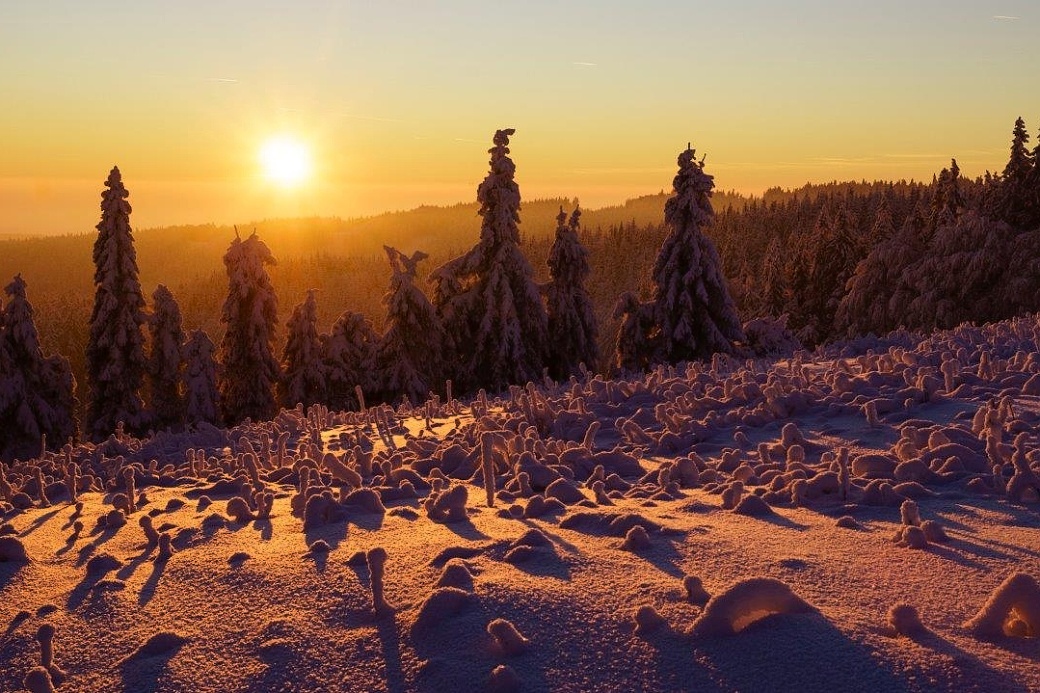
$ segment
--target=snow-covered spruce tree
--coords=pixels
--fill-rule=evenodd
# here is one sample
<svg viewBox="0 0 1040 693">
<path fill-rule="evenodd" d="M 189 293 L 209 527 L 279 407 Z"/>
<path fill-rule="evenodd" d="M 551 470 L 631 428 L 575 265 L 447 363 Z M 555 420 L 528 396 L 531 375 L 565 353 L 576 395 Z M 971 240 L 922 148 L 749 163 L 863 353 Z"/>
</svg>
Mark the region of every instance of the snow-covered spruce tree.
<svg viewBox="0 0 1040 693">
<path fill-rule="evenodd" d="M 874 219 L 865 250 L 865 254 L 881 243 L 892 237 L 895 232 L 894 223 L 887 195 L 882 194 L 876 207 L 874 213 Z"/>
<path fill-rule="evenodd" d="M 310 290 L 304 302 L 295 306 L 286 325 L 287 341 L 282 354 L 282 377 L 278 385 L 279 398 L 283 407 L 292 408 L 301 403 L 305 408 L 317 403 L 324 403 L 326 398 L 326 381 L 325 366 L 322 360 L 320 339 L 317 329 L 317 308 L 314 290 Z"/>
<path fill-rule="evenodd" d="M 141 433 L 147 421 L 140 393 L 146 370 L 143 327 L 146 320 L 144 312 L 145 303 L 140 284 L 136 255 L 129 219 L 131 207 L 127 200 L 129 194 L 122 182 L 118 167 L 114 167 L 106 180 L 101 203 L 102 214 L 93 251 L 95 295 L 87 347 L 87 380 L 90 391 L 86 415 L 86 436 L 93 440 L 102 440 L 114 431 L 119 423 L 124 422 L 126 432 Z"/>
<path fill-rule="evenodd" d="M 588 252 L 578 238 L 581 211 L 576 207 L 569 220 L 561 205 L 555 240 L 551 248 L 547 262 L 551 279 L 546 289 L 550 357 L 549 374 L 560 381 L 579 373 L 579 365 L 583 363 L 590 369 L 596 369 L 598 357 L 598 329 L 593 305 L 584 283 L 589 274 Z"/>
<path fill-rule="evenodd" d="M 185 338 L 182 326 L 182 317 L 178 304 L 170 291 L 163 285 L 158 285 L 152 296 L 153 308 L 148 323 L 151 344 L 148 365 L 148 379 L 150 386 L 150 405 L 153 425 L 160 429 L 171 429 L 180 427 L 184 421 L 183 372 L 182 347 Z"/>
<path fill-rule="evenodd" d="M 939 226 L 934 233 L 929 249 L 920 265 L 918 296 L 910 303 L 909 315 L 915 327 L 926 328 L 950 329 L 965 321 L 980 323 L 998 321 L 1012 316 L 1016 301 L 1003 293 L 1008 281 L 1006 274 L 1009 268 L 1014 268 L 1012 276 L 1023 266 L 1010 253 L 1015 246 L 1015 230 L 1003 222 L 991 220 L 973 211 L 960 214 L 955 222 Z"/>
<path fill-rule="evenodd" d="M 361 313 L 346 311 L 335 322 L 329 334 L 321 336 L 323 361 L 325 366 L 327 385 L 327 403 L 331 410 L 357 410 L 360 405 L 356 396 L 355 388 L 360 386 L 363 394 L 370 397 L 370 403 L 378 399 L 377 356 L 380 338 L 373 328 L 371 322 Z"/>
<path fill-rule="evenodd" d="M 654 345 L 651 338 L 656 330 L 653 312 L 653 304 L 639 301 L 638 297 L 632 292 L 625 292 L 619 298 L 614 307 L 613 318 L 620 321 L 615 343 L 614 355 L 611 370 L 615 372 L 630 373 L 644 372 L 652 365 L 654 358 Z"/>
<path fill-rule="evenodd" d="M 15 457 L 26 458 L 40 453 L 41 436 L 46 435 L 48 446 L 54 450 L 76 435 L 78 424 L 76 417 L 75 382 L 68 360 L 59 356 L 45 357 L 40 346 L 32 306 L 27 299 L 25 283 L 19 274 L 4 290 L 9 297 L 0 317 L 0 454 L 5 460 Z"/>
<path fill-rule="evenodd" d="M 248 418 L 258 422 L 272 418 L 278 411 L 274 388 L 279 379 L 279 365 L 273 354 L 273 344 L 277 323 L 277 298 L 267 272 L 267 266 L 276 264 L 269 249 L 254 232 L 244 242 L 237 234 L 224 257 L 230 285 L 220 318 L 226 329 L 217 355 L 220 368 L 220 398 L 223 418 L 230 426 Z"/>
<path fill-rule="evenodd" d="M 759 281 L 760 287 L 760 313 L 767 316 L 778 317 L 784 313 L 786 298 L 786 292 L 784 270 L 784 255 L 780 236 L 774 236 L 770 241 L 765 254 L 763 258 Z"/>
<path fill-rule="evenodd" d="M 1009 160 L 1000 176 L 991 183 L 985 202 L 985 213 L 992 218 L 1005 222 L 1016 228 L 1023 229 L 1032 229 L 1036 218 L 1037 190 L 1032 186 L 1036 164 L 1034 156 L 1028 149 L 1029 136 L 1023 120 L 1020 116 L 1016 121 L 1013 129 Z"/>
<path fill-rule="evenodd" d="M 206 423 L 216 425 L 220 423 L 220 397 L 218 389 L 217 364 L 214 357 L 216 347 L 204 331 L 197 328 L 183 345 L 185 421 L 189 424 Z"/>
<path fill-rule="evenodd" d="M 714 214 L 710 200 L 714 186 L 713 177 L 703 172 L 703 161 L 696 160 L 695 151 L 689 147 L 677 157 L 679 169 L 673 183 L 674 195 L 665 203 L 665 224 L 671 228 L 652 269 L 654 316 L 658 330 L 656 335 L 659 360 L 669 362 L 706 359 L 718 352 L 733 353 L 735 342 L 743 341 L 741 323 L 721 269 L 721 261 L 713 243 L 704 233 L 704 229 L 713 222 Z"/>
<path fill-rule="evenodd" d="M 384 246 L 392 271 L 389 291 L 382 298 L 387 310 L 386 329 L 378 348 L 378 378 L 383 397 L 394 404 L 404 396 L 414 405 L 425 400 L 432 390 L 439 390 L 443 382 L 441 345 L 445 339 L 434 307 L 415 283 L 417 263 L 429 256 L 419 250 L 409 257 L 390 247 Z"/>
<path fill-rule="evenodd" d="M 515 179 L 515 166 L 509 155 L 509 139 L 514 129 L 496 131 L 490 153 L 490 171 L 478 188 L 479 214 L 482 218 L 480 242 L 467 253 L 450 261 L 433 272 L 430 279 L 435 285 L 434 302 L 445 333 L 449 335 L 450 375 L 461 388 L 472 391 L 478 388 L 500 391 L 509 385 L 540 379 L 547 357 L 547 318 L 539 287 L 533 278 L 533 270 L 520 249 L 519 221 L 520 191 Z"/>
<path fill-rule="evenodd" d="M 811 261 L 809 275 L 810 292 L 805 298 L 810 320 L 798 334 L 800 341 L 810 347 L 817 345 L 834 333 L 835 314 L 845 293 L 846 283 L 853 274 L 861 256 L 861 247 L 856 236 L 857 222 L 843 199 L 833 215 L 824 210 L 816 227 L 810 250 Z"/>
</svg>

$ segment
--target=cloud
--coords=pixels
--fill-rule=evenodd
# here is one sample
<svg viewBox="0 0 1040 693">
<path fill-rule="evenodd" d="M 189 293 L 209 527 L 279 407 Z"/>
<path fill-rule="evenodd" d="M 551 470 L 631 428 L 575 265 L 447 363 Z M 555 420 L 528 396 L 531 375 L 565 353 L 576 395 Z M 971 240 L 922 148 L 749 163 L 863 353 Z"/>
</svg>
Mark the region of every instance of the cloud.
<svg viewBox="0 0 1040 693">
<path fill-rule="evenodd" d="M 1001 15 L 994 15 L 992 18 L 995 20 L 1008 21 L 1012 21 L 1021 19 L 1017 16 Z"/>
<path fill-rule="evenodd" d="M 597 63 L 581 61 L 576 61 L 571 64 L 580 67 L 594 67 L 599 65 Z"/>
<path fill-rule="evenodd" d="M 223 83 L 237 83 L 240 81 L 233 78 L 217 77 L 209 77 L 204 80 L 210 82 Z"/>
</svg>

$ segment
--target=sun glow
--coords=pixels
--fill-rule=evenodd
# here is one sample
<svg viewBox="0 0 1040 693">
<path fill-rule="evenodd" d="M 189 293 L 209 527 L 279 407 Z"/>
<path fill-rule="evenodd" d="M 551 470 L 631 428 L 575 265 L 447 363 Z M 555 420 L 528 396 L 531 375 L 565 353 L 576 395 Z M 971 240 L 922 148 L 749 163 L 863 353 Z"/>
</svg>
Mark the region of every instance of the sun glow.
<svg viewBox="0 0 1040 693">
<path fill-rule="evenodd" d="M 310 153 L 307 147 L 300 141 L 291 137 L 281 136 L 269 139 L 262 144 L 259 153 L 259 159 L 265 178 L 278 185 L 285 188 L 296 187 L 311 176 L 312 165 Z"/>
</svg>

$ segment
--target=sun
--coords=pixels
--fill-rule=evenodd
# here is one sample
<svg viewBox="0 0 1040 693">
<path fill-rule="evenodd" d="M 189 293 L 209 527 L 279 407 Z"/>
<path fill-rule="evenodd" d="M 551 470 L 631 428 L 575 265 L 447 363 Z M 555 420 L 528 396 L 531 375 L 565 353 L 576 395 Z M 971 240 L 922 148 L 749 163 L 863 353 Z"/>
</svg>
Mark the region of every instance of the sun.
<svg viewBox="0 0 1040 693">
<path fill-rule="evenodd" d="M 289 188 L 297 186 L 307 180 L 311 173 L 312 166 L 310 153 L 306 145 L 294 138 L 287 136 L 271 137 L 263 143 L 259 151 L 259 159 L 265 178 L 282 187 Z"/>
</svg>

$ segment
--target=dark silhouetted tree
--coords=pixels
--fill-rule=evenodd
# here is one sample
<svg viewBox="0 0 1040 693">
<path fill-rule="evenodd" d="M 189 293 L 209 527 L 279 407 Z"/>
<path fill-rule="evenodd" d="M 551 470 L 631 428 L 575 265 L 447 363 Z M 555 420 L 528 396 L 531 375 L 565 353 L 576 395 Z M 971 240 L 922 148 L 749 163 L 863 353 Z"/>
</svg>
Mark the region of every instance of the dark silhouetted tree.
<svg viewBox="0 0 1040 693">
<path fill-rule="evenodd" d="M 549 341 L 551 358 L 549 368 L 550 375 L 561 381 L 579 372 L 579 364 L 584 364 L 591 369 L 596 369 L 598 357 L 598 329 L 592 301 L 584 285 L 590 271 L 587 251 L 580 241 L 578 235 L 581 211 L 577 208 L 573 211 L 568 224 L 566 215 L 561 205 L 555 240 L 551 248 L 547 262 L 551 279 L 546 289 Z"/>
<path fill-rule="evenodd" d="M 0 452 L 6 460 L 16 456 L 24 459 L 40 453 L 42 436 L 46 436 L 49 449 L 56 449 L 75 436 L 78 426 L 75 416 L 75 383 L 68 361 L 60 356 L 45 357 L 41 349 L 32 306 L 26 297 L 26 285 L 19 274 L 5 289 L 9 299 L 0 316 L 0 424 Z"/>
<path fill-rule="evenodd" d="M 378 353 L 379 387 L 387 401 L 395 402 L 404 396 L 413 404 L 424 401 L 431 391 L 440 389 L 443 377 L 441 351 L 444 338 L 434 307 L 415 283 L 416 265 L 428 256 L 419 250 L 409 258 L 393 248 L 384 246 L 392 271 L 390 288 L 383 300 L 387 310 L 386 330 L 380 342 Z"/>
<path fill-rule="evenodd" d="M 115 430 L 120 422 L 125 423 L 125 430 L 132 433 L 141 433 L 147 421 L 140 393 L 146 370 L 143 327 L 146 320 L 135 249 L 129 219 L 131 207 L 127 200 L 129 194 L 122 182 L 119 169 L 114 166 L 106 182 L 101 204 L 102 214 L 93 251 L 95 296 L 87 348 L 87 379 L 90 390 L 86 418 L 86 435 L 93 440 L 102 440 Z"/>
<path fill-rule="evenodd" d="M 651 303 L 641 303 L 633 292 L 625 292 L 619 298 L 614 309 L 613 318 L 620 321 L 616 338 L 613 363 L 613 371 L 635 373 L 647 370 L 652 363 L 653 352 L 652 333 L 656 330 Z"/>
<path fill-rule="evenodd" d="M 151 397 L 150 401 L 153 424 L 158 428 L 176 428 L 182 425 L 184 420 L 183 373 L 182 346 L 185 338 L 182 326 L 182 319 L 179 307 L 171 292 L 163 285 L 158 285 L 153 295 L 153 309 L 148 321 L 151 344 L 148 365 L 148 376 Z"/>
<path fill-rule="evenodd" d="M 430 277 L 435 284 L 434 302 L 446 333 L 452 337 L 449 346 L 454 380 L 469 389 L 484 388 L 497 392 L 509 385 L 540 379 L 547 357 L 547 319 L 538 284 L 534 281 L 532 268 L 520 249 L 519 219 L 520 191 L 515 179 L 515 166 L 509 155 L 509 139 L 514 129 L 496 131 L 490 153 L 490 171 L 478 188 L 477 194 L 482 220 L 480 241 L 472 250 L 435 270 Z"/>
<path fill-rule="evenodd" d="M 309 290 L 305 301 L 294 307 L 286 326 L 287 338 L 282 357 L 282 378 L 279 384 L 279 394 L 282 405 L 287 408 L 292 408 L 301 403 L 306 407 L 326 401 L 326 380 L 325 367 L 322 361 L 320 340 L 317 328 L 317 307 L 314 290 Z"/>
<path fill-rule="evenodd" d="M 185 417 L 188 424 L 206 423 L 216 425 L 220 423 L 220 397 L 218 389 L 217 363 L 214 357 L 216 348 L 206 333 L 198 328 L 189 337 L 183 346 L 185 397 Z"/>
<path fill-rule="evenodd" d="M 665 203 L 665 221 L 670 230 L 652 269 L 654 315 L 658 329 L 656 337 L 658 359 L 667 362 L 707 359 L 716 353 L 733 353 L 735 343 L 743 340 L 741 323 L 722 272 L 722 265 L 714 244 L 703 232 L 715 218 L 710 199 L 714 185 L 713 177 L 703 171 L 703 162 L 696 159 L 695 150 L 688 148 L 678 156 L 679 169 L 673 183 L 674 194 Z"/>
<path fill-rule="evenodd" d="M 279 378 L 279 365 L 273 354 L 273 345 L 277 324 L 277 298 L 267 272 L 267 266 L 276 264 L 269 249 L 254 232 L 244 241 L 237 235 L 224 257 L 229 283 L 228 295 L 224 303 L 221 318 L 225 331 L 218 353 L 218 361 L 221 367 L 220 396 L 223 418 L 228 425 L 236 424 L 246 418 L 258 421 L 271 419 L 278 411 L 274 390 Z"/>
</svg>

